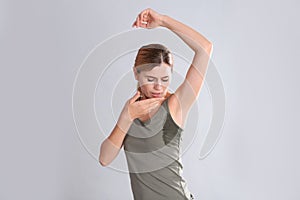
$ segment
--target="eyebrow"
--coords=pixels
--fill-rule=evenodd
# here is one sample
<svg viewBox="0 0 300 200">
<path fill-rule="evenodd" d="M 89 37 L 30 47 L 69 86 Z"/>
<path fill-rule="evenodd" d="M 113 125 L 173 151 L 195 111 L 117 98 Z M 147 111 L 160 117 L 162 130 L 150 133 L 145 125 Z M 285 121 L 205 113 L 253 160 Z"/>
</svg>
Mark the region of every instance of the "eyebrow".
<svg viewBox="0 0 300 200">
<path fill-rule="evenodd" d="M 155 77 L 146 75 L 145 77 L 153 78 L 157 78 Z M 170 76 L 163 76 L 165 77 L 160 77 L 163 78 L 168 78 Z"/>
</svg>

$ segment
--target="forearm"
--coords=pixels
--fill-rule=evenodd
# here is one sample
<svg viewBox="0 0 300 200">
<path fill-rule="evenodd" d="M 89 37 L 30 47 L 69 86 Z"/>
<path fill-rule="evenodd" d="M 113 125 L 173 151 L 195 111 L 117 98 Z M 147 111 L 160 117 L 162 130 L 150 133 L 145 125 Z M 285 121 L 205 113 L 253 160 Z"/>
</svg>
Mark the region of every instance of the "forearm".
<svg viewBox="0 0 300 200">
<path fill-rule="evenodd" d="M 112 162 L 118 154 L 122 146 L 125 137 L 133 121 L 130 117 L 130 116 L 126 109 L 123 109 L 117 122 L 117 123 L 109 136 L 102 142 L 100 150 L 99 161 L 102 166 L 106 166 Z"/>
<path fill-rule="evenodd" d="M 102 142 L 100 150 L 99 161 L 102 166 L 106 166 L 110 164 L 115 158 L 118 154 L 120 150 L 124 139 L 126 135 L 121 129 L 119 129 L 117 125 L 116 125 L 111 134 Z"/>
<path fill-rule="evenodd" d="M 209 55 L 212 47 L 212 43 L 206 38 L 201 34 L 196 31 L 190 27 L 166 15 L 162 15 L 161 20 L 161 26 L 167 28 L 173 32 L 177 35 L 195 52 L 200 52 L 205 51 Z"/>
</svg>

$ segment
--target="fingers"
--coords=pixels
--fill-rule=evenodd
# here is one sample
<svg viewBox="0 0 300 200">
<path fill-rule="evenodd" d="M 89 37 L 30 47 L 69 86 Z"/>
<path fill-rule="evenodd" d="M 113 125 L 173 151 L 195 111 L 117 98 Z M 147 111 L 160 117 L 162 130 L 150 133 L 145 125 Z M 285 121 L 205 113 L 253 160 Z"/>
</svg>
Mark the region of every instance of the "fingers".
<svg viewBox="0 0 300 200">
<path fill-rule="evenodd" d="M 147 9 L 146 11 L 142 12 L 141 15 L 141 21 L 143 24 L 147 24 L 149 18 L 148 14 L 149 16 L 149 13 Z"/>
<path fill-rule="evenodd" d="M 138 28 L 139 26 L 140 28 L 140 19 L 141 21 L 140 16 L 139 14 L 136 20 Z"/>
<path fill-rule="evenodd" d="M 130 99 L 130 103 L 134 103 L 140 96 L 140 91 L 137 91 L 134 96 Z"/>
<path fill-rule="evenodd" d="M 164 97 L 162 97 L 160 98 L 152 98 L 141 101 L 147 103 L 158 102 L 162 101 L 166 98 Z"/>
<path fill-rule="evenodd" d="M 149 17 L 149 9 L 147 9 L 143 10 L 137 17 L 136 20 L 132 25 L 132 27 L 140 27 L 147 28 Z"/>
<path fill-rule="evenodd" d="M 147 106 L 146 107 L 147 112 L 150 112 L 157 107 L 161 105 L 161 104 L 164 99 L 165 98 L 158 99 L 157 97 L 157 101 L 149 102 Z"/>
<path fill-rule="evenodd" d="M 166 99 L 164 98 L 150 98 L 152 99 L 147 99 L 139 102 L 141 106 L 146 106 L 146 107 L 150 106 L 151 108 L 151 106 L 160 105 L 161 103 L 162 102 Z"/>
<path fill-rule="evenodd" d="M 132 104 L 134 112 L 135 112 L 137 117 L 144 116 L 146 114 L 148 114 L 153 110 L 162 104 L 162 102 L 166 99 L 164 98 L 150 98 L 152 99 L 148 99 L 136 102 L 137 103 Z"/>
<path fill-rule="evenodd" d="M 147 28 L 149 18 L 148 14 L 149 16 L 149 12 L 147 8 L 146 11 L 145 9 L 142 13 L 141 12 L 139 16 L 140 22 L 140 26 L 144 28 Z"/>
<path fill-rule="evenodd" d="M 144 17 L 146 14 L 142 12 L 142 13 L 139 14 L 138 19 L 138 26 L 141 27 L 146 28 L 147 22 L 145 19 L 145 17 Z"/>
<path fill-rule="evenodd" d="M 148 107 L 153 109 L 154 108 L 160 105 L 161 102 L 159 101 L 155 101 L 150 103 L 149 102 Z"/>
<path fill-rule="evenodd" d="M 135 20 L 134 23 L 133 22 L 132 27 L 137 27 L 136 22 Z"/>
</svg>

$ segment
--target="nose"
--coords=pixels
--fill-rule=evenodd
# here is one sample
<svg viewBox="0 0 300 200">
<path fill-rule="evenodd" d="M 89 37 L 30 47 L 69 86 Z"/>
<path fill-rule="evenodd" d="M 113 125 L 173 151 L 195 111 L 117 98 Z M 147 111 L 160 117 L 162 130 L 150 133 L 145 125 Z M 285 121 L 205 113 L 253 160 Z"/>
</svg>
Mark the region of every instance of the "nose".
<svg viewBox="0 0 300 200">
<path fill-rule="evenodd" d="M 154 87 L 155 89 L 160 90 L 162 86 L 162 84 L 160 80 L 158 80 L 157 82 L 156 80 Z"/>
</svg>

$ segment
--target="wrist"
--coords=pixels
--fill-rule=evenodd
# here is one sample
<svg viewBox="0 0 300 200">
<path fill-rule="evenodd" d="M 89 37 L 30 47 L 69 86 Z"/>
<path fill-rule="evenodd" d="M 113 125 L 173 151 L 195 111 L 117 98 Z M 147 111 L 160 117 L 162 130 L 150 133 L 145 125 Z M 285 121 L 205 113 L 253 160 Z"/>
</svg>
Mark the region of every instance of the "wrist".
<svg viewBox="0 0 300 200">
<path fill-rule="evenodd" d="M 121 115 L 120 116 L 117 122 L 117 125 L 121 131 L 125 134 L 126 134 L 133 122 L 133 121 L 130 116 L 130 115 L 124 113 Z"/>
<path fill-rule="evenodd" d="M 129 108 L 126 106 L 120 116 L 120 118 L 127 122 L 131 123 L 132 121 L 133 123 L 134 118 L 130 112 Z"/>
<path fill-rule="evenodd" d="M 127 133 L 128 130 L 132 123 L 133 123 L 134 119 L 131 115 L 130 113 L 127 105 L 125 105 L 123 109 L 124 110 L 122 110 L 117 122 L 118 127 L 125 133 Z M 128 103 L 129 102 L 125 103 L 128 104 Z"/>
<path fill-rule="evenodd" d="M 167 15 L 162 15 L 164 14 L 160 15 L 159 22 L 159 23 L 161 27 L 165 27 L 166 25 L 166 21 Z"/>
</svg>

